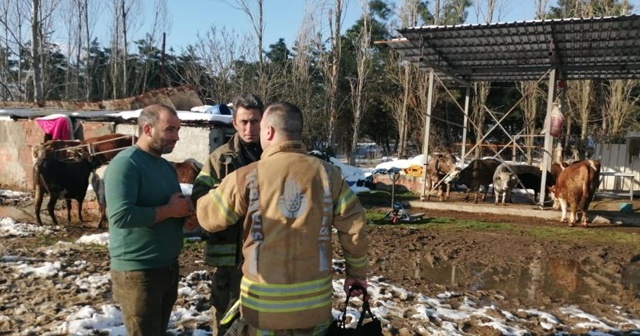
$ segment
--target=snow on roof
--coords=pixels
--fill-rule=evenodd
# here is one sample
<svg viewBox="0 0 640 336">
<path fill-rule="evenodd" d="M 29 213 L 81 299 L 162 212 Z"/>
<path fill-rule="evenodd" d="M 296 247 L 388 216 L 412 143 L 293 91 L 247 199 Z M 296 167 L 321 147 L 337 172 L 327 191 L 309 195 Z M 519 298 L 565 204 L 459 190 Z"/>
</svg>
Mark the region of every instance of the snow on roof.
<svg viewBox="0 0 640 336">
<path fill-rule="evenodd" d="M 66 115 L 70 117 L 89 118 L 97 118 L 102 117 L 127 120 L 135 119 L 139 116 L 141 109 L 129 111 L 54 111 L 42 109 L 0 109 L 0 120 L 10 120 L 14 117 L 30 118 L 31 117 L 43 117 L 54 113 L 59 114 Z M 184 121 L 223 122 L 221 123 L 231 124 L 232 115 L 226 115 L 187 111 L 177 111 L 179 118 Z"/>
</svg>

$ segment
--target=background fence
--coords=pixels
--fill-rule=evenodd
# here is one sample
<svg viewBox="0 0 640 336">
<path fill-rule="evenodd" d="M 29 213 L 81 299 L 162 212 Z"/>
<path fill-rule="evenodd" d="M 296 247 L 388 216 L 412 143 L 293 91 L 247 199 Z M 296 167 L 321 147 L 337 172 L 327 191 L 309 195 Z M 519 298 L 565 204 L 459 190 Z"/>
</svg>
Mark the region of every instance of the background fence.
<svg viewBox="0 0 640 336">
<path fill-rule="evenodd" d="M 636 156 L 630 159 L 628 144 L 597 144 L 596 147 L 594 158 L 601 160 L 601 172 L 611 173 L 634 174 L 633 184 L 631 179 L 618 176 L 602 176 L 603 180 L 599 190 L 607 190 L 628 193 L 633 186 L 634 194 L 637 195 L 640 193 L 640 158 Z"/>
</svg>

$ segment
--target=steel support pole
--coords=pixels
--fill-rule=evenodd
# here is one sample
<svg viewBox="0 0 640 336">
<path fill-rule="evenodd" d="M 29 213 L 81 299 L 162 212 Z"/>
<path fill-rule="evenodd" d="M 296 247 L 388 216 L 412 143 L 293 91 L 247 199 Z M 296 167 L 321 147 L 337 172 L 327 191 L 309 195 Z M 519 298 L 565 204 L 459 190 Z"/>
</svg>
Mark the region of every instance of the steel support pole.
<svg viewBox="0 0 640 336">
<path fill-rule="evenodd" d="M 551 114 L 553 107 L 555 98 L 556 76 L 556 69 L 554 69 L 549 73 L 547 108 L 544 130 L 544 144 L 541 179 L 539 206 L 543 207 L 546 193 L 546 188 L 547 173 L 550 169 L 552 157 L 553 145 L 553 140 L 550 133 L 551 125 Z"/>
<path fill-rule="evenodd" d="M 469 112 L 471 91 L 471 87 L 467 86 L 466 89 L 465 101 L 464 110 L 464 118 L 462 134 L 462 140 L 461 157 L 462 163 L 464 166 L 464 162 L 466 155 L 466 144 L 468 125 L 469 118 L 468 116 Z"/>
<path fill-rule="evenodd" d="M 426 114 L 425 121 L 425 125 L 423 151 L 424 157 L 423 180 L 421 200 L 425 200 L 427 195 L 426 186 L 428 175 L 427 169 L 428 165 L 429 146 L 430 134 L 430 129 L 432 109 L 433 90 L 434 82 L 434 70 L 430 68 L 429 76 L 427 109 Z"/>
</svg>

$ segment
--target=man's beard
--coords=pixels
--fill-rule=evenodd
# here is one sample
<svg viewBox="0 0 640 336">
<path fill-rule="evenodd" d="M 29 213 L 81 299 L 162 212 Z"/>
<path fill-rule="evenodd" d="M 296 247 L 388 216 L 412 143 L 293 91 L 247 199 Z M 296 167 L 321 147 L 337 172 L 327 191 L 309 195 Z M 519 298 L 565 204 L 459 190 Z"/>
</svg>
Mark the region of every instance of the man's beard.
<svg viewBox="0 0 640 336">
<path fill-rule="evenodd" d="M 172 153 L 173 149 L 174 149 L 175 143 L 172 144 L 170 141 L 161 139 L 162 138 L 157 138 L 159 139 L 152 139 L 152 140 L 149 144 L 149 148 L 157 154 L 159 155 Z"/>
</svg>

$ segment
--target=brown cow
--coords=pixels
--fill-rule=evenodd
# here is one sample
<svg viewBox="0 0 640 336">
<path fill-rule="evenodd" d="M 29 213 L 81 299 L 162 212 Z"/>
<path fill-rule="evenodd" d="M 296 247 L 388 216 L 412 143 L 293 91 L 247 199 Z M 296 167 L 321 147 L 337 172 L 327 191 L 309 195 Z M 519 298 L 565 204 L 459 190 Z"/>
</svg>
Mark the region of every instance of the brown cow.
<svg viewBox="0 0 640 336">
<path fill-rule="evenodd" d="M 427 166 L 427 181 L 428 183 L 427 188 L 431 191 L 432 186 L 440 183 L 438 186 L 438 194 L 439 200 L 449 199 L 450 195 L 450 183 L 444 179 L 454 169 L 457 161 L 455 157 L 449 150 L 444 153 L 437 153 L 431 154 Z M 427 193 L 426 200 L 428 201 L 430 197 L 430 193 Z"/>
<path fill-rule="evenodd" d="M 182 162 L 171 162 L 175 169 L 178 176 L 179 183 L 188 184 L 193 184 L 202 167 L 202 165 L 195 160 L 191 159 L 188 159 Z"/>
<path fill-rule="evenodd" d="M 452 176 L 451 181 L 457 184 L 465 184 L 467 188 L 466 194 L 464 199 L 465 203 L 469 201 L 469 195 L 470 191 L 475 190 L 475 194 L 474 203 L 478 203 L 479 186 L 484 186 L 484 194 L 481 201 L 484 201 L 488 191 L 489 185 L 493 183 L 493 176 L 497 168 L 500 164 L 499 160 L 488 158 L 490 159 L 477 159 L 470 162 L 470 164 L 461 170 L 455 169 L 450 176 Z"/>
<path fill-rule="evenodd" d="M 131 137 L 133 136 L 117 133 L 116 133 L 88 138 L 81 142 L 81 144 L 86 146 L 86 149 L 104 164 L 109 162 L 122 150 L 135 144 L 137 137 Z"/>
<path fill-rule="evenodd" d="M 599 176 L 601 167 L 599 160 L 585 160 L 571 165 L 563 170 L 560 174 L 554 186 L 550 187 L 551 196 L 554 200 L 554 204 L 559 204 L 562 211 L 561 223 L 567 221 L 567 207 L 570 207 L 571 211 L 568 225 L 572 226 L 577 220 L 577 209 L 580 208 L 582 212 L 582 225 L 587 227 L 587 214 L 589 206 L 594 196 L 599 183 Z"/>
</svg>

